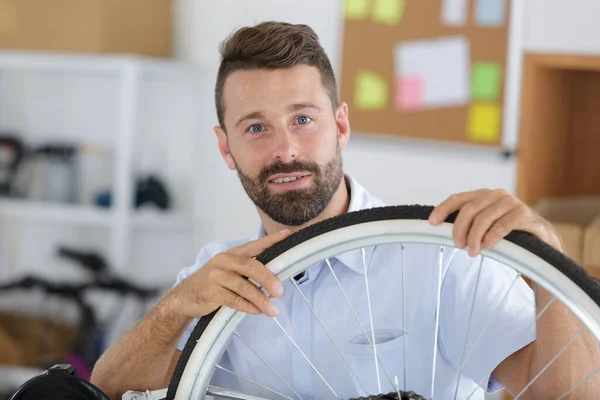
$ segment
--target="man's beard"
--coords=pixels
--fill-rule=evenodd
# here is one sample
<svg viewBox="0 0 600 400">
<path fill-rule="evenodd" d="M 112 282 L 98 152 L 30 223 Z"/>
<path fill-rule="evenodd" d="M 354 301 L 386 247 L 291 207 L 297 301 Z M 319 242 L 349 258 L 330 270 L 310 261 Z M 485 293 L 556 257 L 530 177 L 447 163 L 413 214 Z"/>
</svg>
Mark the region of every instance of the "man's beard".
<svg viewBox="0 0 600 400">
<path fill-rule="evenodd" d="M 264 167 L 256 178 L 252 178 L 244 174 L 236 164 L 238 175 L 246 192 L 255 205 L 274 221 L 287 226 L 300 226 L 310 221 L 320 215 L 330 202 L 338 188 L 343 177 L 342 158 L 339 149 L 333 159 L 323 166 L 313 162 L 305 162 L 295 161 L 289 164 L 277 163 Z M 312 174 L 312 184 L 310 188 L 302 188 L 274 194 L 269 188 L 268 178 L 276 174 L 289 174 L 295 172 L 308 172 Z"/>
</svg>

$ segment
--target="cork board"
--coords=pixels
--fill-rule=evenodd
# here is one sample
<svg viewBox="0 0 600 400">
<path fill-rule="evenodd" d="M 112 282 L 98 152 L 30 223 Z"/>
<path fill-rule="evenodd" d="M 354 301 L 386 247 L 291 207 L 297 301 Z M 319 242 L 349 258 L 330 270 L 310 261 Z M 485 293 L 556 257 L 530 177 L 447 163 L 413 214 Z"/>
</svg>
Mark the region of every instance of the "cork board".
<svg viewBox="0 0 600 400">
<path fill-rule="evenodd" d="M 429 139 L 497 145 L 501 144 L 509 34 L 510 0 L 344 0 L 344 34 L 341 79 L 341 98 L 349 104 L 351 126 L 354 132 L 384 134 Z"/>
</svg>

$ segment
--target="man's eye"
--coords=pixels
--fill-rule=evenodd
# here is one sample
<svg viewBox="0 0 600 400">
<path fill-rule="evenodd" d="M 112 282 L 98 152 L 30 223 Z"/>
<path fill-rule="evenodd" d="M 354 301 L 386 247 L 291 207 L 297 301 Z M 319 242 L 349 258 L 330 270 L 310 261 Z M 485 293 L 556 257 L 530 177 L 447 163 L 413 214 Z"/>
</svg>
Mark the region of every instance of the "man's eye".
<svg viewBox="0 0 600 400">
<path fill-rule="evenodd" d="M 310 122 L 310 118 L 306 116 L 301 116 L 297 118 L 297 123 L 301 125 L 308 124 L 306 123 Z"/>
<path fill-rule="evenodd" d="M 253 133 L 258 133 L 262 132 L 263 129 L 261 125 L 259 124 L 255 124 L 251 126 L 250 125 L 249 131 Z"/>
</svg>

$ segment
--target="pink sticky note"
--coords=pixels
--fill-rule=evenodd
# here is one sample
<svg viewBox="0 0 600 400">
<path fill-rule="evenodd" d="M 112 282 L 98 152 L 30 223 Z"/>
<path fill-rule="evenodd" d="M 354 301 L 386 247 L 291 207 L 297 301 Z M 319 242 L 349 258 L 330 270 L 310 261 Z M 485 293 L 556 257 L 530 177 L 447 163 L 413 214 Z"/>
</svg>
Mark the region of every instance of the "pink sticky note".
<svg viewBox="0 0 600 400">
<path fill-rule="evenodd" d="M 419 110 L 424 108 L 423 97 L 423 80 L 418 76 L 412 76 L 410 77 L 400 77 L 397 81 L 397 107 L 403 110 L 412 111 Z"/>
</svg>

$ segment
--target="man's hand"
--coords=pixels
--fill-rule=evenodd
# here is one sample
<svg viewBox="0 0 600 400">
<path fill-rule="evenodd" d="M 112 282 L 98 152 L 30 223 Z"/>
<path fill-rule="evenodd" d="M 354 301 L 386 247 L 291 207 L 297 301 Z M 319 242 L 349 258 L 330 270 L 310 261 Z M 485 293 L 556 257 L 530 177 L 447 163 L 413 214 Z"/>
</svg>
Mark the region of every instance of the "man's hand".
<svg viewBox="0 0 600 400">
<path fill-rule="evenodd" d="M 561 251 L 563 250 L 560 237 L 550 223 L 541 217 L 528 206 L 505 190 L 495 190 L 483 189 L 476 191 L 457 194 L 451 196 L 436 207 L 430 216 L 429 221 L 435 225 L 439 225 L 453 212 L 460 210 L 454 223 L 453 232 L 453 237 L 456 247 L 462 249 L 467 247 L 471 256 L 477 256 L 481 250 L 485 250 L 494 246 L 513 230 L 527 231 Z"/>
<path fill-rule="evenodd" d="M 243 312 L 253 314 L 265 314 L 272 317 L 277 315 L 278 311 L 268 296 L 246 278 L 250 278 L 267 291 L 270 296 L 275 297 L 281 296 L 283 292 L 283 287 L 279 279 L 273 274 L 261 263 L 253 258 L 276 243 L 289 236 L 289 231 L 285 230 L 264 237 L 254 241 L 219 254 L 214 257 L 198 271 L 179 284 L 167 296 L 166 300 L 184 316 L 191 319 L 208 315 L 219 307 L 225 305 Z"/>
</svg>

